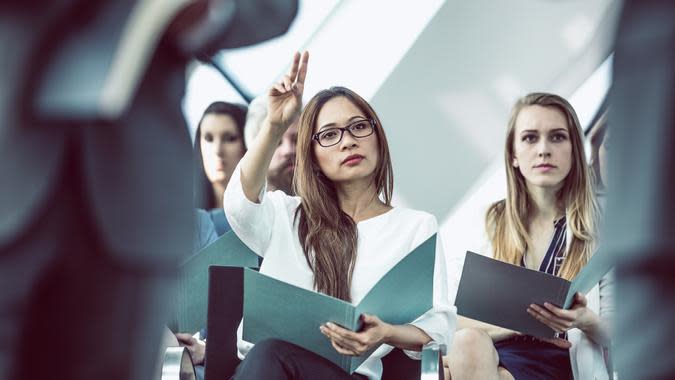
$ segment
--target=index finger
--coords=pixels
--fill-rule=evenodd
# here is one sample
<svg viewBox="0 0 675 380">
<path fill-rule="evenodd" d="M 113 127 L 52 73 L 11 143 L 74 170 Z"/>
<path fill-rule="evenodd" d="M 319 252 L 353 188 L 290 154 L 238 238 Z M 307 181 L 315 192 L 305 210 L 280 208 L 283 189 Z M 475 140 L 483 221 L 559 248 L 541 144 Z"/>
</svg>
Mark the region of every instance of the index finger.
<svg viewBox="0 0 675 380">
<path fill-rule="evenodd" d="M 356 337 L 356 333 L 350 330 L 338 325 L 334 323 L 329 322 L 325 324 L 332 332 L 338 335 L 352 340 Z"/>
<path fill-rule="evenodd" d="M 289 76 L 292 82 L 293 82 L 298 74 L 299 65 L 300 61 L 300 54 L 299 52 L 295 52 L 292 65 L 289 74 Z"/>
<path fill-rule="evenodd" d="M 309 57 L 309 54 L 306 50 L 302 55 L 299 64 L 299 68 L 298 70 L 296 83 L 299 83 L 304 85 L 305 77 L 306 79 L 308 61 Z"/>
<path fill-rule="evenodd" d="M 544 306 L 547 309 L 556 316 L 562 318 L 573 318 L 572 312 L 571 311 L 559 308 L 556 306 L 545 301 Z"/>
<path fill-rule="evenodd" d="M 194 337 L 190 334 L 186 333 L 176 333 L 175 335 L 178 340 L 190 340 Z"/>
</svg>

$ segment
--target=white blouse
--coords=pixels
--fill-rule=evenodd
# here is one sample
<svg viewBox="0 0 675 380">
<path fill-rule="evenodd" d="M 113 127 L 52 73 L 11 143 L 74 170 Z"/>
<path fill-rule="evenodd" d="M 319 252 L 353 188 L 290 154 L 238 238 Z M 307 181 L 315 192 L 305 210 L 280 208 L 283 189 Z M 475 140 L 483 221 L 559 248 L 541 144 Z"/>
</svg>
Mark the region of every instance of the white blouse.
<svg viewBox="0 0 675 380">
<path fill-rule="evenodd" d="M 260 203 L 250 202 L 244 194 L 240 178 L 240 168 L 237 166 L 228 184 L 224 197 L 224 208 L 229 223 L 239 238 L 250 248 L 264 259 L 259 272 L 302 288 L 314 290 L 313 273 L 308 265 L 299 240 L 295 212 L 300 203 L 300 198 L 289 196 L 280 191 L 268 192 L 263 188 L 259 196 Z M 396 207 L 381 215 L 357 223 L 358 235 L 357 252 L 351 287 L 352 302 L 357 305 L 379 279 L 404 257 L 438 230 L 436 219 L 431 214 L 410 209 Z M 439 235 L 437 237 L 434 276 L 433 308 L 411 323 L 422 330 L 433 339 L 426 347 L 434 347 L 443 344 L 450 347 L 456 320 L 455 307 L 449 304 L 448 298 L 445 257 Z M 382 372 L 381 358 L 392 350 L 391 346 L 383 345 L 355 371 L 372 379 L 380 379 Z M 239 355 L 242 359 L 254 344 L 242 340 L 242 323 L 238 330 L 238 345 Z M 419 360 L 420 352 L 405 351 L 411 357 Z"/>
</svg>

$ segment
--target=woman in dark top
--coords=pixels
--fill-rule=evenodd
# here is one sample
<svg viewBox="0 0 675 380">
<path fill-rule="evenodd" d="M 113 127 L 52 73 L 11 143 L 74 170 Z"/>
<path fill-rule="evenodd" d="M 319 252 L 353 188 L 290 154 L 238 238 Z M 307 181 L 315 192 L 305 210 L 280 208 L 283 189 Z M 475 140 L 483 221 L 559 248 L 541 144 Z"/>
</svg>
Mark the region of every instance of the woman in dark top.
<svg viewBox="0 0 675 380">
<path fill-rule="evenodd" d="M 585 159 L 581 130 L 575 111 L 565 99 L 552 94 L 534 93 L 521 98 L 515 105 L 508 125 L 505 152 L 507 183 L 507 198 L 490 205 L 486 217 L 487 244 L 484 253 L 500 260 L 571 280 L 588 261 L 595 249 L 598 209 L 591 178 Z M 528 313 L 557 332 L 556 338 L 540 339 L 463 317 L 458 317 L 458 326 L 453 345 L 446 362 L 453 379 L 600 379 L 608 377 L 600 346 L 609 344 L 609 336 L 605 321 L 611 304 L 608 280 L 604 280 L 586 296 L 577 293 L 573 306 L 567 311 L 550 304 L 530 305 Z"/>
<path fill-rule="evenodd" d="M 230 230 L 223 211 L 223 194 L 234 169 L 246 151 L 244 140 L 244 128 L 247 110 L 247 106 L 222 102 L 214 102 L 205 110 L 196 130 L 195 143 L 195 193 L 196 207 L 208 211 L 219 236 Z"/>
</svg>

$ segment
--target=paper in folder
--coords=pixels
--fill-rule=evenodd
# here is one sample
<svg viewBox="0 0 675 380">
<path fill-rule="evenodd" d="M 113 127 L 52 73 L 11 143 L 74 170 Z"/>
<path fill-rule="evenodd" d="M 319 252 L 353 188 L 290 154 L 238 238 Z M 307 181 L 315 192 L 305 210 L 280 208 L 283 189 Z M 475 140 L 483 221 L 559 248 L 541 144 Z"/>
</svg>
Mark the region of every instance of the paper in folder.
<svg viewBox="0 0 675 380">
<path fill-rule="evenodd" d="M 250 267 L 257 268 L 259 257 L 240 240 L 233 231 L 229 231 L 210 244 L 191 256 L 181 265 L 179 282 L 176 303 L 177 310 L 176 319 L 169 327 L 175 332 L 184 332 L 193 333 L 200 330 L 206 326 L 208 298 L 208 270 L 211 265 L 234 267 Z"/>
<path fill-rule="evenodd" d="M 379 281 L 357 305 L 352 304 L 320 293 L 294 286 L 252 270 L 246 269 L 244 275 L 243 340 L 254 343 L 270 338 L 277 338 L 293 343 L 316 353 L 333 362 L 351 374 L 368 358 L 377 347 L 358 357 L 340 355 L 331 345 L 329 340 L 319 330 L 319 326 L 329 321 L 356 332 L 361 328 L 360 317 L 363 313 L 375 315 L 385 322 L 392 324 L 401 324 L 410 323 L 432 308 L 433 300 L 433 280 L 436 244 L 436 235 L 434 234 L 400 261 L 388 272 Z"/>
<path fill-rule="evenodd" d="M 571 308 L 576 292 L 586 293 L 592 289 L 610 269 L 612 264 L 605 254 L 595 254 L 579 273 L 572 282 L 549 274 L 506 263 L 471 252 L 467 252 L 455 303 L 459 315 L 537 337 L 553 337 L 556 332 L 527 313 L 527 309 L 530 304 L 542 305 L 547 302 L 566 309 Z"/>
</svg>

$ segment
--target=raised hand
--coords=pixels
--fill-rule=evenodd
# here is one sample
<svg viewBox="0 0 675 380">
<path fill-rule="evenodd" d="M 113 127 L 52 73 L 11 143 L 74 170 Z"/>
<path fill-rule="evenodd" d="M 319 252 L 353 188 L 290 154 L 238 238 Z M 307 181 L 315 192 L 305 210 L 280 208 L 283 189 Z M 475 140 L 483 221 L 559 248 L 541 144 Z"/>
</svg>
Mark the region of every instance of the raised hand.
<svg viewBox="0 0 675 380">
<path fill-rule="evenodd" d="M 268 107 L 268 120 L 273 127 L 277 128 L 281 128 L 283 132 L 294 122 L 298 119 L 301 110 L 304 87 L 305 76 L 306 77 L 309 54 L 305 51 L 302 55 L 296 52 L 289 73 L 283 76 L 281 81 L 274 84 L 268 93 L 269 102 Z"/>
</svg>

